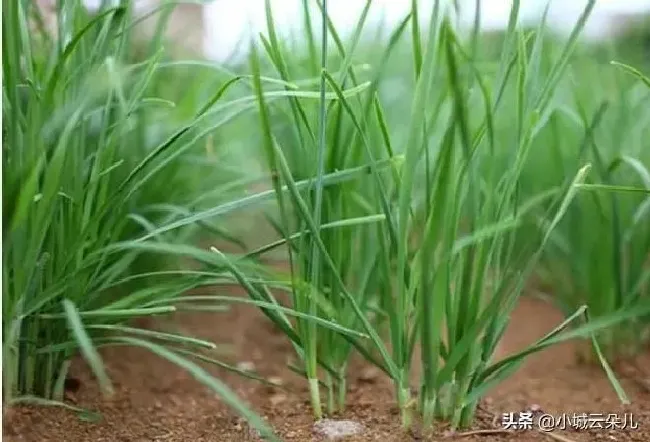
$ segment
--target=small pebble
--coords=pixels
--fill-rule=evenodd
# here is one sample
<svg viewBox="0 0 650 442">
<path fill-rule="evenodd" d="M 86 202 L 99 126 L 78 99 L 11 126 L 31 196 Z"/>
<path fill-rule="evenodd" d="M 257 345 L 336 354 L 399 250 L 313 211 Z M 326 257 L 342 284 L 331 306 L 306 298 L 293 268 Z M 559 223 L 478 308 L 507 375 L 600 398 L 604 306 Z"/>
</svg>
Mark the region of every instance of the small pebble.
<svg viewBox="0 0 650 442">
<path fill-rule="evenodd" d="M 321 419 L 314 424 L 314 432 L 330 441 L 332 441 L 351 436 L 358 435 L 364 432 L 365 430 L 364 426 L 354 421 L 348 420 L 343 420 Z"/>
</svg>

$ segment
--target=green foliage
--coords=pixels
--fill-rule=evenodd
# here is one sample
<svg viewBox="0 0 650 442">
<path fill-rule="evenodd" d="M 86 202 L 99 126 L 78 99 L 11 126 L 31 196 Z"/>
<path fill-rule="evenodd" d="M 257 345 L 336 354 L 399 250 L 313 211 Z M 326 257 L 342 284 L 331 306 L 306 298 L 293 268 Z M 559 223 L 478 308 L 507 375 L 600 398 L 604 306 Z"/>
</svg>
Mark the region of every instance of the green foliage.
<svg viewBox="0 0 650 442">
<path fill-rule="evenodd" d="M 181 264 L 172 253 L 143 255 L 142 249 L 114 247 L 149 233 L 158 225 L 186 217 L 188 212 L 212 205 L 241 189 L 232 187 L 239 175 L 223 160 L 210 160 L 204 137 L 244 111 L 233 105 L 216 109 L 230 83 L 209 92 L 211 96 L 189 113 L 165 97 L 155 95 L 165 84 L 163 52 L 155 46 L 143 62 L 132 63 L 132 22 L 129 1 L 91 16 L 78 1 L 58 2 L 55 38 L 43 27 L 31 28 L 43 20 L 31 1 L 3 1 L 3 264 L 3 397 L 9 404 L 24 401 L 34 396 L 60 403 L 70 361 L 79 351 L 89 364 L 106 395 L 113 391 L 102 362 L 99 347 L 125 344 L 143 347 L 184 367 L 264 432 L 270 434 L 263 421 L 248 410 L 229 389 L 191 360 L 203 349 L 214 349 L 214 343 L 131 327 L 126 322 L 134 317 L 167 314 L 177 310 L 172 304 L 153 306 L 149 303 L 184 293 L 193 281 L 178 272 L 170 272 Z M 227 232 L 207 220 L 202 224 L 153 235 L 150 243 L 190 241 L 199 228 L 228 240 Z"/>
<path fill-rule="evenodd" d="M 76 0 L 61 5 L 58 39 L 28 30 L 31 2 L 3 2 L 3 121 L 3 333 L 5 398 L 15 402 L 41 397 L 59 399 L 71 357 L 81 352 L 107 394 L 112 390 L 97 347 L 108 345 L 138 345 L 185 368 L 267 435 L 267 426 L 195 360 L 238 371 L 213 356 L 213 342 L 130 326 L 129 319 L 184 309 L 212 311 L 236 302 L 260 309 L 289 339 L 301 364 L 289 368 L 306 376 L 315 417 L 328 413 L 345 409 L 347 364 L 358 353 L 392 379 L 404 426 L 411 424 L 415 410 L 429 427 L 435 418 L 449 420 L 454 428 L 469 426 L 481 396 L 516 370 L 529 355 L 572 338 L 590 343 L 622 401 L 628 400 L 607 361 L 640 344 L 650 318 L 649 281 L 650 222 L 650 157 L 647 151 L 649 83 L 643 67 L 633 68 L 611 48 L 594 58 L 595 48 L 579 45 L 580 32 L 595 2 L 590 1 L 570 36 L 562 41 L 547 34 L 544 19 L 536 29 L 521 29 L 517 23 L 520 2 L 515 0 L 506 32 L 488 39 L 478 38 L 479 18 L 468 34 L 458 30 L 441 4 L 424 18 L 416 0 L 383 44 L 377 44 L 365 29 L 370 0 L 347 42 L 327 17 L 327 1 L 318 2 L 320 21 L 303 2 L 306 50 L 302 53 L 277 37 L 271 0 L 267 0 L 267 31 L 251 43 L 250 65 L 230 70 L 207 62 L 171 60 L 159 47 L 164 22 L 144 56 L 133 50 L 128 2 L 90 17 Z M 533 275 L 567 315 L 564 322 L 524 350 L 496 362 L 493 357 L 519 298 L 531 287 Z M 256 238 L 244 214 L 266 218 L 279 238 Z M 289 263 L 288 275 L 262 263 L 270 253 L 280 253 Z M 414 398 L 408 383 L 416 363 L 421 365 L 420 388 Z M 235 283 L 246 289 L 248 299 L 223 294 L 223 287 Z M 224 241 L 245 249 L 240 253 L 223 253 Z M 214 244 L 208 251 L 196 244 L 207 238 Z M 185 295 L 200 286 L 202 295 Z"/>
<path fill-rule="evenodd" d="M 580 92 L 601 83 L 607 94 L 621 93 L 625 85 L 585 75 L 589 66 L 577 51 L 580 33 L 594 3 L 590 2 L 568 40 L 549 39 L 543 20 L 538 29 L 526 33 L 516 25 L 519 2 L 514 4 L 510 22 L 496 57 L 484 58 L 479 38 L 467 39 L 455 30 L 442 7 L 434 9 L 425 37 L 414 23 L 419 14 L 416 3 L 368 68 L 355 63 L 365 20 L 363 13 L 350 42 L 342 42 L 331 23 L 321 31 L 321 55 L 325 54 L 328 33 L 335 47 L 319 61 L 312 49 L 306 57 L 286 51 L 275 35 L 271 2 L 267 2 L 268 32 L 258 42 L 253 42 L 252 69 L 256 79 L 265 65 L 287 83 L 297 84 L 301 75 L 308 78 L 319 63 L 322 67 L 319 103 L 295 97 L 283 103 L 268 103 L 263 96 L 261 82 L 257 82 L 263 155 L 274 178 L 274 188 L 312 177 L 314 186 L 287 198 L 278 190 L 278 209 L 268 217 L 288 246 L 292 285 L 287 286 L 295 310 L 325 317 L 341 325 L 367 333 L 372 339 L 366 343 L 298 321 L 292 338 L 310 387 L 315 416 L 321 416 L 320 385 L 326 387 L 328 412 L 344 407 L 346 362 L 355 349 L 393 379 L 405 426 L 410 424 L 413 405 L 408 382 L 413 366 L 415 345 L 421 346 L 423 378 L 416 404 L 427 425 L 436 417 L 450 420 L 455 428 L 470 425 L 480 396 L 515 370 L 530 354 L 564 340 L 581 337 L 596 344 L 600 357 L 601 330 L 642 318 L 650 309 L 647 296 L 629 295 L 639 301 L 600 308 L 593 301 L 605 299 L 602 293 L 589 300 L 572 293 L 565 323 L 526 350 L 501 361 L 492 360 L 511 313 L 533 274 L 544 271 L 551 261 L 567 268 L 585 257 L 576 255 L 555 259 L 554 249 L 569 224 L 583 229 L 587 219 L 574 220 L 581 209 L 593 212 L 604 205 L 582 208 L 595 192 L 585 192 L 589 183 L 613 184 L 598 155 L 574 148 L 587 131 L 594 95 Z M 344 185 L 322 189 L 320 175 L 368 163 L 371 174 Z M 639 225 L 630 277 L 636 282 L 645 279 L 641 256 L 647 256 L 648 231 Z M 364 219 L 362 226 L 321 231 L 320 225 Z M 601 242 L 606 227 L 592 223 L 594 230 L 581 236 Z M 391 351 L 376 332 L 386 324 Z M 629 201 L 628 212 L 641 206 L 643 194 Z M 577 253 L 580 249 L 577 235 L 566 235 Z M 376 164 L 391 160 L 395 167 L 382 171 Z M 391 95 L 387 85 L 405 90 L 400 96 Z M 559 126 L 558 120 L 567 116 L 574 127 Z M 597 199 L 620 199 L 610 193 L 598 193 Z M 625 395 L 612 374 L 612 383 L 623 399 Z M 595 268 L 583 272 L 594 280 L 599 271 Z M 325 100 L 325 92 L 333 91 L 338 100 Z M 637 92 L 629 91 L 629 99 L 640 100 Z M 645 158 L 633 162 L 641 171 Z M 634 186 L 640 183 L 635 179 L 621 184 Z M 631 125 L 639 120 L 621 116 Z M 604 356 L 600 360 L 611 375 Z M 308 27 L 306 36 L 317 33 Z"/>
</svg>

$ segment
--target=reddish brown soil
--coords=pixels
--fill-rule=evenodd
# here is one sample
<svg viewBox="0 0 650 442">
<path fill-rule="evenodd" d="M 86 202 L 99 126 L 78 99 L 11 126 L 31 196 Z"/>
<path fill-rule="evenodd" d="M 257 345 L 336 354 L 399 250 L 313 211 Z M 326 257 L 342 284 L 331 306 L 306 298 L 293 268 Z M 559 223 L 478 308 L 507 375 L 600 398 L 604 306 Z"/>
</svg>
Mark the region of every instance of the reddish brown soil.
<svg viewBox="0 0 650 442">
<path fill-rule="evenodd" d="M 575 345 L 568 344 L 552 348 L 532 358 L 509 380 L 492 391 L 482 407 L 474 432 L 450 437 L 441 426 L 432 436 L 402 432 L 392 398 L 391 383 L 359 365 L 351 369 L 350 392 L 345 417 L 362 422 L 368 428 L 364 436 L 346 440 L 363 441 L 429 441 L 448 440 L 477 441 L 650 441 L 650 388 L 646 383 L 650 376 L 650 354 L 620 370 L 620 377 L 634 405 L 622 407 L 601 370 L 577 365 L 574 361 Z M 81 381 L 79 389 L 67 395 L 71 403 L 101 411 L 103 418 L 98 424 L 81 421 L 76 414 L 58 407 L 46 408 L 22 406 L 4 411 L 4 436 L 6 441 L 128 441 L 206 441 L 223 442 L 256 440 L 244 422 L 236 417 L 209 391 L 180 369 L 144 351 L 120 348 L 104 352 L 106 363 L 116 387 L 116 395 L 111 401 L 101 400 L 96 386 L 83 363 L 76 363 L 72 374 Z M 238 307 L 227 313 L 178 316 L 174 325 L 197 336 L 223 343 L 233 362 L 252 362 L 263 376 L 281 378 L 284 389 L 266 386 L 220 370 L 213 370 L 272 424 L 284 441 L 315 441 L 304 382 L 284 368 L 291 353 L 284 337 L 249 307 Z M 538 407 L 548 413 L 618 413 L 633 413 L 636 430 L 556 431 L 546 434 L 535 431 L 504 433 L 499 413 L 523 410 Z M 514 314 L 512 323 L 500 349 L 500 354 L 507 354 L 530 343 L 558 324 L 561 319 L 557 312 L 541 301 L 524 298 Z"/>
</svg>

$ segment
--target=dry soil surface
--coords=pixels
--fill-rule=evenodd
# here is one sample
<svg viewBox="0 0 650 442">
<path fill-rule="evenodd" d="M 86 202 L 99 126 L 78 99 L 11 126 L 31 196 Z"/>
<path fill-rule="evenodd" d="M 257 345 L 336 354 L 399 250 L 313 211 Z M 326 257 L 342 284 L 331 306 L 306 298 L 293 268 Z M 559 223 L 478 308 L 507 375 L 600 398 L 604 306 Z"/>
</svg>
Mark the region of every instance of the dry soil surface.
<svg viewBox="0 0 650 442">
<path fill-rule="evenodd" d="M 348 406 L 341 418 L 354 420 L 363 424 L 367 430 L 360 436 L 344 439 L 351 441 L 540 441 L 650 441 L 650 388 L 646 382 L 650 377 L 650 354 L 617 368 L 632 405 L 622 407 L 601 369 L 576 364 L 574 343 L 551 348 L 533 357 L 510 379 L 493 390 L 482 404 L 475 429 L 451 436 L 441 424 L 433 435 L 401 431 L 393 400 L 391 383 L 378 373 L 357 361 L 350 370 Z M 25 441 L 122 441 L 227 442 L 260 440 L 215 395 L 182 370 L 141 349 L 113 348 L 103 353 L 110 375 L 115 382 L 116 394 L 111 400 L 103 400 L 85 364 L 78 360 L 71 372 L 79 384 L 66 393 L 70 403 L 100 411 L 103 419 L 94 423 L 82 421 L 76 414 L 61 408 L 24 406 L 4 410 L 4 435 L 6 442 Z M 287 370 L 285 364 L 293 355 L 284 337 L 251 307 L 237 307 L 227 313 L 178 315 L 172 323 L 147 325 L 159 327 L 172 327 L 222 344 L 232 363 L 244 363 L 282 387 L 271 387 L 219 369 L 211 369 L 270 422 L 284 441 L 292 442 L 316 440 L 304 381 Z M 584 413 L 600 413 L 605 417 L 627 419 L 627 429 L 610 430 L 603 428 L 576 431 L 570 428 L 545 433 L 535 430 L 506 432 L 503 427 L 502 414 L 529 410 L 569 417 Z M 499 351 L 503 356 L 534 341 L 559 323 L 562 319 L 552 307 L 537 299 L 522 299 Z"/>
</svg>

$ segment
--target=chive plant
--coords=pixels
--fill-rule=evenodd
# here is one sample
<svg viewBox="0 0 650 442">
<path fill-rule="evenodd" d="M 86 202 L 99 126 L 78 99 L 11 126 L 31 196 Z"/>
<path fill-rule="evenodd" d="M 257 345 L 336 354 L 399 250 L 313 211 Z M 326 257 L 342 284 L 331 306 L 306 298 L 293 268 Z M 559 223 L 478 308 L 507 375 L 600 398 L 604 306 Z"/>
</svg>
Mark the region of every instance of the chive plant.
<svg viewBox="0 0 650 442">
<path fill-rule="evenodd" d="M 216 344 L 191 337 L 133 327 L 127 322 L 134 317 L 168 314 L 178 309 L 172 302 L 160 303 L 183 293 L 193 284 L 178 271 L 174 253 L 167 253 L 158 261 L 152 253 L 144 260 L 139 248 L 119 246 L 152 232 L 160 224 L 176 222 L 207 200 L 213 205 L 217 199 L 204 191 L 221 187 L 225 196 L 231 183 L 219 186 L 218 175 L 206 172 L 203 183 L 195 179 L 197 167 L 189 161 L 201 154 L 201 136 L 233 119 L 227 112 L 245 112 L 240 103 L 215 109 L 231 81 L 211 93 L 188 123 L 169 109 L 171 102 L 149 95 L 155 84 L 165 79 L 160 74 L 162 52 L 158 46 L 143 61 L 133 62 L 131 35 L 133 24 L 129 1 L 90 14 L 78 0 L 57 3 L 55 35 L 50 33 L 33 1 L 3 1 L 3 152 L 3 247 L 2 251 L 3 347 L 3 397 L 7 404 L 29 401 L 61 404 L 69 364 L 79 352 L 88 363 L 105 394 L 114 391 L 97 349 L 110 345 L 141 346 L 188 370 L 263 433 L 276 440 L 263 420 L 249 410 L 228 388 L 193 361 L 202 349 L 214 350 Z M 152 235 L 152 242 L 176 244 L 196 227 L 187 223 L 184 228 Z M 151 130 L 153 120 L 166 121 L 172 132 Z M 198 226 L 219 233 L 208 221 Z"/>
<path fill-rule="evenodd" d="M 301 281 L 292 287 L 292 304 L 298 311 L 307 311 L 311 315 L 345 311 L 336 321 L 346 327 L 364 327 L 366 332 L 376 333 L 365 314 L 381 264 L 378 260 L 380 247 L 374 240 L 378 227 L 390 213 L 387 199 L 379 212 L 374 209 L 386 173 L 378 173 L 392 157 L 381 144 L 379 149 L 371 147 L 361 128 L 372 113 L 378 78 L 361 83 L 357 69 L 352 64 L 352 55 L 361 38 L 363 27 L 371 4 L 368 0 L 356 27 L 350 47 L 346 47 L 328 16 L 326 2 L 318 3 L 321 13 L 321 101 L 312 104 L 296 98 L 290 100 L 288 109 L 276 106 L 262 107 L 264 145 L 269 167 L 281 176 L 281 180 L 314 179 L 313 185 L 299 196 L 286 200 L 279 194 L 279 219 L 271 217 L 271 221 L 289 245 L 289 255 L 294 281 Z M 347 361 L 354 347 L 365 351 L 365 347 L 332 330 L 320 330 L 313 325 L 299 322 L 295 325 L 302 344 L 299 350 L 304 366 L 303 372 L 309 381 L 315 415 L 321 416 L 319 371 L 324 372 L 327 392 L 327 408 L 330 413 L 345 406 Z M 266 2 L 268 37 L 262 37 L 262 43 L 272 67 L 285 82 L 289 80 L 287 55 L 276 35 L 270 2 Z M 320 177 L 325 173 L 358 168 L 366 165 L 371 169 L 370 177 L 323 190 Z M 339 73 L 333 75 L 327 69 L 329 57 L 327 46 L 331 34 L 340 61 Z M 312 35 L 310 9 L 305 1 L 306 34 Z M 404 29 L 403 24 L 393 35 L 386 56 Z M 384 359 L 390 361 L 387 352 L 376 335 L 373 340 L 381 347 Z M 285 177 L 278 164 L 286 161 L 290 174 Z M 300 239 L 292 240 L 291 231 L 306 232 Z M 271 131 L 284 125 L 283 135 L 276 137 Z M 320 226 L 338 225 L 345 228 L 329 228 L 320 232 Z M 367 89 L 371 91 L 362 100 L 357 94 Z M 253 52 L 253 65 L 257 71 L 257 52 Z M 334 100 L 326 100 L 326 89 Z M 306 218 L 305 208 L 313 214 Z"/>
<path fill-rule="evenodd" d="M 315 417 L 322 416 L 319 382 L 328 390 L 328 412 L 344 404 L 346 363 L 354 349 L 392 378 L 405 427 L 411 424 L 413 408 L 421 413 L 428 427 L 436 417 L 450 420 L 454 428 L 470 425 L 481 395 L 518 368 L 526 356 L 558 342 L 577 337 L 593 338 L 594 332 L 643 313 L 639 310 L 619 310 L 567 330 L 568 325 L 589 317 L 586 306 L 580 304 L 561 325 L 523 351 L 496 362 L 492 358 L 507 325 L 511 313 L 553 233 L 595 166 L 586 159 L 568 166 L 571 179 L 565 186 L 549 187 L 522 196 L 525 166 L 552 116 L 558 112 L 557 93 L 594 2 L 589 2 L 571 35 L 552 58 L 545 58 L 545 18 L 530 36 L 518 27 L 519 2 L 515 1 L 496 73 L 486 72 L 479 58 L 478 15 L 469 45 L 463 39 L 440 4 L 435 3 L 424 39 L 420 33 L 418 4 L 414 0 L 411 13 L 393 33 L 383 55 L 364 84 L 352 64 L 370 1 L 347 47 L 328 18 L 325 3 L 318 3 L 326 25 L 322 28 L 320 105 L 292 96 L 284 103 L 269 103 L 262 89 L 259 47 L 253 42 L 251 60 L 258 98 L 264 157 L 273 177 L 278 210 L 268 218 L 284 239 L 254 253 L 260 253 L 281 244 L 289 244 L 291 306 L 311 319 L 312 325 L 297 322 L 291 339 L 304 366 L 295 368 L 307 377 Z M 395 140 L 400 128 L 390 124 L 380 98 L 387 61 L 410 25 L 415 82 L 405 140 Z M 317 63 L 312 47 L 306 64 L 285 50 L 275 33 L 271 2 L 266 2 L 268 33 L 259 38 L 269 66 L 285 83 L 297 83 L 291 75 L 312 74 Z M 368 177 L 323 190 L 319 176 L 363 164 L 370 168 Z M 539 221 L 539 209 L 551 200 L 558 203 L 544 214 L 542 236 L 530 235 L 524 245 L 517 243 L 520 226 Z M 422 380 L 417 398 L 412 397 L 409 385 L 416 345 L 421 347 Z M 364 342 L 330 327 L 327 332 L 312 320 L 319 316 L 371 337 Z M 600 358 L 616 390 L 624 400 L 625 396 L 604 359 Z M 388 324 L 390 351 L 379 333 L 381 320 Z M 314 41 L 311 16 L 305 17 L 307 42 Z M 310 183 L 302 193 L 294 183 L 299 180 Z M 334 43 L 333 54 L 327 53 L 328 32 Z M 328 73 L 334 59 L 341 76 Z M 394 166 L 385 170 L 378 166 L 388 160 Z"/>
<path fill-rule="evenodd" d="M 581 185 L 593 168 L 585 158 L 581 164 L 572 163 L 566 173 L 574 177 L 558 192 L 551 188 L 541 189 L 535 194 L 521 195 L 519 188 L 525 179 L 524 170 L 537 138 L 556 109 L 556 94 L 583 26 L 595 2 L 590 1 L 560 53 L 541 70 L 541 54 L 544 48 L 545 15 L 531 38 L 515 27 L 520 2 L 514 2 L 496 81 L 490 87 L 489 78 L 476 67 L 476 37 L 465 46 L 446 18 L 432 18 L 425 50 L 414 52 L 424 54 L 411 116 L 404 172 L 401 178 L 398 220 L 406 222 L 414 197 L 415 170 L 424 161 L 422 176 L 425 183 L 424 202 L 417 210 L 424 212 L 424 225 L 418 249 L 414 255 L 408 250 L 409 226 L 401 224 L 397 262 L 398 305 L 402 309 L 394 317 L 413 319 L 397 336 L 403 336 L 399 344 L 408 352 L 402 360 L 411 362 L 413 343 L 419 338 L 422 357 L 422 378 L 419 401 L 420 410 L 427 427 L 436 416 L 451 421 L 453 429 L 471 424 L 478 400 L 486 391 L 518 367 L 526 355 L 577 333 L 592 338 L 586 327 L 562 335 L 561 330 L 568 324 L 589 316 L 580 313 L 583 305 L 575 305 L 563 325 L 522 352 L 498 361 L 492 360 L 497 345 L 507 326 L 509 316 L 554 230 L 567 212 Z M 535 218 L 532 210 L 550 197 L 559 201 L 553 212 L 546 212 L 541 239 L 530 238 L 515 248 L 516 227 Z M 647 302 L 641 309 L 620 309 L 600 317 L 604 323 L 621 321 L 621 316 L 636 317 L 648 308 Z M 431 150 L 432 164 L 423 159 L 422 145 Z M 403 274 L 410 259 L 413 267 L 408 279 Z M 501 100 L 510 92 L 512 103 Z M 514 267 L 512 262 L 524 262 L 523 268 Z M 612 378 L 615 388 L 625 398 L 616 381 Z M 503 135 L 497 139 L 498 127 L 503 127 Z M 418 47 L 418 37 L 414 33 L 413 46 Z M 424 97 L 428 97 L 430 108 L 424 107 Z"/>
</svg>

